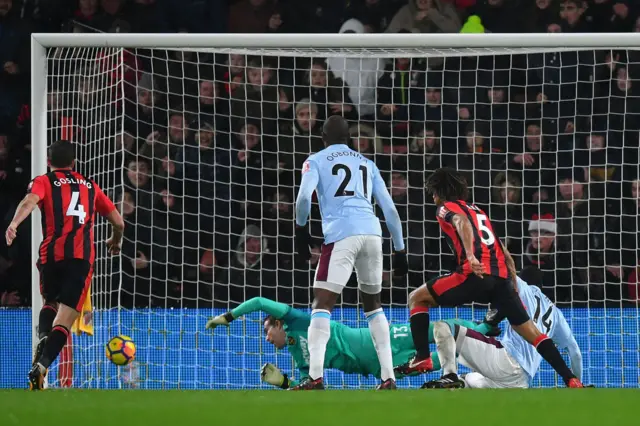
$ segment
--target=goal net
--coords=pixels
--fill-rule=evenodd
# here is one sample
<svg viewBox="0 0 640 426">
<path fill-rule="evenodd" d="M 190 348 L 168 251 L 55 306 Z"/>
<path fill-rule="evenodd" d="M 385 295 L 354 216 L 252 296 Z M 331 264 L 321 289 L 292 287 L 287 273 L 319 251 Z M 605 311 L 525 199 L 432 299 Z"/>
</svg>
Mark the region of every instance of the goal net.
<svg viewBox="0 0 640 426">
<path fill-rule="evenodd" d="M 77 142 L 78 170 L 94 179 L 114 199 L 127 222 L 122 255 L 110 258 L 102 246 L 110 229 L 98 220 L 96 271 L 92 289 L 93 309 L 89 314 L 94 335 L 74 335 L 61 360 L 50 372 L 49 386 L 159 389 L 261 388 L 260 367 L 270 361 L 289 373 L 294 368 L 288 349 L 276 350 L 265 338 L 263 321 L 267 313 L 256 312 L 212 333 L 204 328 L 207 318 L 225 312 L 254 297 L 264 297 L 308 311 L 312 298 L 311 288 L 322 239 L 318 207 L 311 209 L 312 261 L 300 262 L 293 251 L 294 205 L 304 158 L 323 148 L 320 128 L 328 115 L 341 115 L 349 120 L 352 148 L 375 161 L 382 171 L 403 222 L 411 273 L 403 280 L 389 273 L 391 246 L 386 229 L 383 301 L 394 334 L 406 333 L 408 293 L 428 279 L 451 269 L 455 263 L 436 223 L 434 202 L 423 192 L 424 177 L 440 166 L 451 166 L 464 173 L 471 186 L 470 199 L 488 212 L 496 230 L 518 263 L 562 309 L 583 352 L 584 381 L 600 387 L 638 387 L 640 359 L 638 293 L 640 180 L 638 175 L 640 122 L 640 54 L 635 34 L 594 37 L 569 35 L 503 36 L 327 36 L 283 37 L 262 35 L 182 36 L 112 35 L 35 35 L 41 46 L 32 71 L 39 82 L 33 135 L 46 135 L 47 144 L 61 137 Z M 118 333 L 132 337 L 137 345 L 136 361 L 129 367 L 117 368 L 104 357 L 104 344 Z M 353 327 L 367 327 L 354 284 L 346 288 L 331 318 Z M 433 309 L 432 320 L 451 318 L 482 320 L 487 306 Z M 328 385 L 340 388 L 371 387 L 376 380 L 327 370 Z M 544 362 L 532 386 L 547 387 L 559 385 L 555 374 Z M 403 387 L 422 385 L 426 377 L 400 380 Z M 44 141 L 33 155 L 45 157 Z M 45 172 L 42 160 L 34 173 Z"/>
</svg>

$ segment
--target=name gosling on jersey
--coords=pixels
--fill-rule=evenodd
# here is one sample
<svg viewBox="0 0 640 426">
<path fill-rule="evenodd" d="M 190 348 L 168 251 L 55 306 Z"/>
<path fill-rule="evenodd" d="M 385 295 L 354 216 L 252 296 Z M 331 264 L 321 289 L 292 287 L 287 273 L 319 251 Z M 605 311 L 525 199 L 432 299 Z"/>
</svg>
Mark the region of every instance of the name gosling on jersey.
<svg viewBox="0 0 640 426">
<path fill-rule="evenodd" d="M 355 157 L 364 160 L 365 158 L 357 152 L 353 151 L 341 151 L 339 152 L 334 152 L 330 154 L 326 157 L 327 161 L 333 161 L 337 158 L 345 156 Z"/>
<path fill-rule="evenodd" d="M 74 184 L 83 185 L 87 187 L 89 189 L 91 189 L 92 185 L 90 181 L 86 181 L 85 179 L 65 178 L 60 178 L 53 182 L 54 185 L 59 187 L 63 185 L 64 184 Z"/>
</svg>

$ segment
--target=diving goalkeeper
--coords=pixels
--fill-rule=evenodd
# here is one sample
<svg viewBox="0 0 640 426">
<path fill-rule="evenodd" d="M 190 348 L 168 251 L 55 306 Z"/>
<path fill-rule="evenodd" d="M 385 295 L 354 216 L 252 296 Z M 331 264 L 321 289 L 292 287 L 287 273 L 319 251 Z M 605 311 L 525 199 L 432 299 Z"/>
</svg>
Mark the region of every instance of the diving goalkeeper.
<svg viewBox="0 0 640 426">
<path fill-rule="evenodd" d="M 288 345 L 288 350 L 293 358 L 295 366 L 300 372 L 301 380 L 307 379 L 309 372 L 309 356 L 307 332 L 311 318 L 310 314 L 287 305 L 264 298 L 258 297 L 241 304 L 230 312 L 212 318 L 206 323 L 206 328 L 213 329 L 218 326 L 228 326 L 234 319 L 259 310 L 268 314 L 264 321 L 264 328 L 267 341 L 280 350 Z M 330 321 L 331 335 L 327 347 L 324 367 L 340 370 L 345 373 L 354 373 L 366 376 L 371 375 L 380 378 L 381 369 L 374 343 L 368 328 L 352 328 L 338 322 Z M 405 364 L 416 353 L 409 324 L 389 325 L 394 366 Z M 263 366 L 261 372 L 261 380 L 285 390 L 294 386 L 298 383 L 291 379 L 276 366 L 268 363 Z M 478 324 L 464 320 L 455 319 L 443 321 L 453 328 L 456 324 L 485 334 L 496 332 L 496 328 L 486 323 Z M 433 352 L 434 370 L 440 370 L 440 364 L 437 353 Z M 433 324 L 428 331 L 429 342 L 433 342 Z"/>
</svg>

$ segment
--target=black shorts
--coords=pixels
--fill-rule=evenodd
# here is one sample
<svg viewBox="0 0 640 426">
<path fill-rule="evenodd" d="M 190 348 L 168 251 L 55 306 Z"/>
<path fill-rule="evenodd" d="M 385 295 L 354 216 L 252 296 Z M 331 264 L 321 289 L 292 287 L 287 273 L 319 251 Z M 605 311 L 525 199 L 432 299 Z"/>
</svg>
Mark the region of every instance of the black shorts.
<svg viewBox="0 0 640 426">
<path fill-rule="evenodd" d="M 92 265 L 87 261 L 79 259 L 70 259 L 56 262 L 48 262 L 44 264 L 39 264 L 38 268 L 40 272 L 40 292 L 46 302 L 58 302 L 74 309 L 80 313 L 85 300 L 90 286 L 93 270 Z"/>
<path fill-rule="evenodd" d="M 456 272 L 438 277 L 427 282 L 427 288 L 438 305 L 454 307 L 474 302 L 485 304 L 490 304 L 509 320 L 510 324 L 517 326 L 523 324 L 529 320 L 529 316 L 514 288 L 510 279 L 487 275 L 481 278 L 473 274 L 467 275 Z"/>
</svg>

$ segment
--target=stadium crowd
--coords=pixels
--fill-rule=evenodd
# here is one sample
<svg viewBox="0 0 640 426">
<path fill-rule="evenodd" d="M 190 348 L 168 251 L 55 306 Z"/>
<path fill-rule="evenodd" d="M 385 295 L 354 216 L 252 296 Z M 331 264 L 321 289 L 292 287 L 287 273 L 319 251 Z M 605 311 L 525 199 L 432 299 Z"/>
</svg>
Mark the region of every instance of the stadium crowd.
<svg viewBox="0 0 640 426">
<path fill-rule="evenodd" d="M 312 232 L 316 239 L 311 262 L 300 263 L 293 254 L 294 205 L 302 164 L 309 154 L 323 149 L 320 129 L 327 116 L 338 114 L 351 121 L 352 147 L 375 161 L 383 172 L 405 227 L 410 273 L 406 280 L 385 273 L 385 303 L 405 304 L 408 290 L 452 266 L 453 258 L 440 236 L 432 200 L 424 195 L 423 180 L 435 168 L 448 165 L 464 172 L 472 188 L 472 200 L 485 210 L 519 266 L 536 265 L 544 271 L 544 292 L 561 305 L 637 303 L 640 262 L 640 177 L 638 173 L 640 122 L 640 51 L 583 51 L 472 57 L 422 58 L 267 57 L 137 49 L 124 52 L 121 66 L 124 100 L 104 105 L 104 89 L 80 71 L 75 79 L 64 75 L 69 63 L 88 61 L 69 52 L 49 55 L 49 136 L 70 138 L 81 146 L 95 145 L 94 135 L 109 135 L 101 146 L 114 148 L 110 154 L 81 155 L 79 160 L 95 159 L 98 167 L 110 167 L 118 180 L 108 188 L 127 222 L 122 262 L 99 266 L 98 274 L 112 274 L 109 304 L 163 307 L 212 307 L 259 295 L 308 307 L 314 268 L 318 261 L 322 239 L 317 205 L 312 214 Z M 0 215 L 5 229 L 31 178 L 29 34 L 35 32 L 383 33 L 534 32 L 640 32 L 640 6 L 628 0 L 241 0 L 0 0 Z M 0 243 L 0 306 L 17 306 L 30 304 L 31 237 L 25 223 L 12 250 Z M 355 303 L 355 287 L 343 294 L 342 302 Z M 102 98 L 101 113 L 85 113 Z M 106 93 L 116 99 L 116 90 Z"/>
</svg>

